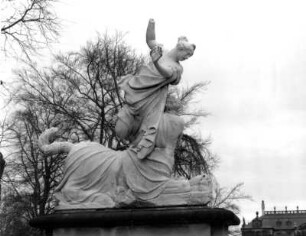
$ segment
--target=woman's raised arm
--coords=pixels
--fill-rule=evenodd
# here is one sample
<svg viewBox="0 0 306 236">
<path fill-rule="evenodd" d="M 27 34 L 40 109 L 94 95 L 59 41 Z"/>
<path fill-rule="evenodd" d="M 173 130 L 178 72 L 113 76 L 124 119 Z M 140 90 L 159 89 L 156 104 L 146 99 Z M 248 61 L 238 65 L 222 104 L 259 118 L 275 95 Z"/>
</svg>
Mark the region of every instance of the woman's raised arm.
<svg viewBox="0 0 306 236">
<path fill-rule="evenodd" d="M 150 19 L 147 27 L 146 36 L 146 42 L 150 49 L 154 48 L 157 44 L 158 45 L 156 41 L 155 32 L 155 23 L 154 19 Z"/>
</svg>

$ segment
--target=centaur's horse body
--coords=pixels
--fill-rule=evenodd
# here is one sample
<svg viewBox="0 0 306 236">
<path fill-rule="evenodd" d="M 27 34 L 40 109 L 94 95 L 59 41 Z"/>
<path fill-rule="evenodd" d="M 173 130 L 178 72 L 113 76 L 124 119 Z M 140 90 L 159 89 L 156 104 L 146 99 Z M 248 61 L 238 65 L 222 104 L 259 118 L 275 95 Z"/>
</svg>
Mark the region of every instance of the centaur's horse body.
<svg viewBox="0 0 306 236">
<path fill-rule="evenodd" d="M 156 146 L 152 153 L 146 159 L 139 159 L 136 152 L 131 149 L 123 151 L 115 151 L 105 147 L 99 143 L 91 142 L 82 142 L 77 144 L 73 144 L 68 142 L 57 142 L 50 144 L 49 140 L 58 132 L 57 128 L 52 128 L 44 132 L 40 137 L 39 144 L 41 150 L 48 154 L 53 154 L 61 152 L 68 153 L 65 163 L 63 179 L 56 189 L 54 197 L 59 201 L 58 209 L 91 208 L 107 208 L 130 204 L 137 202 L 158 205 L 203 204 L 208 203 L 211 197 L 212 189 L 211 179 L 203 175 L 195 177 L 189 181 L 185 179 L 175 179 L 171 177 L 174 160 L 174 150 L 177 139 L 183 128 L 182 120 L 178 117 L 170 114 L 165 114 L 158 130 Z"/>
</svg>

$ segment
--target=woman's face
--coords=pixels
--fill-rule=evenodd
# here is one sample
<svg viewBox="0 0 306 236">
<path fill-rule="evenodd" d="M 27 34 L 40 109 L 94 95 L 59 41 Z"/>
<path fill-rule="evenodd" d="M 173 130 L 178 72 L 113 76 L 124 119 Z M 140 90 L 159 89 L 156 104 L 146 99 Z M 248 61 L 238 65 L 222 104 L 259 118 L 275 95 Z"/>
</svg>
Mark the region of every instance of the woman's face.
<svg viewBox="0 0 306 236">
<path fill-rule="evenodd" d="M 183 61 L 187 59 L 193 55 L 193 52 L 190 50 L 183 49 L 185 50 L 180 50 L 178 53 L 178 59 L 179 61 Z"/>
</svg>

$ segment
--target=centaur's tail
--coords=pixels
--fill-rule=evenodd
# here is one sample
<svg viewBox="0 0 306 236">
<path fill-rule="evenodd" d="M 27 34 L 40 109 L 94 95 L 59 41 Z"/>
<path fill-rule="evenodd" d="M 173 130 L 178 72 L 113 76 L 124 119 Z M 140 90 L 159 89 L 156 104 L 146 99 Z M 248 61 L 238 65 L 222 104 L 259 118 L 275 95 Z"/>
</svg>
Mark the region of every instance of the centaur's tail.
<svg viewBox="0 0 306 236">
<path fill-rule="evenodd" d="M 47 155 L 57 154 L 62 153 L 69 153 L 73 145 L 72 143 L 66 142 L 58 142 L 50 143 L 50 141 L 52 138 L 53 140 L 56 135 L 58 131 L 58 128 L 53 127 L 49 129 L 48 129 L 41 134 L 39 138 L 38 144 L 41 151 Z"/>
</svg>

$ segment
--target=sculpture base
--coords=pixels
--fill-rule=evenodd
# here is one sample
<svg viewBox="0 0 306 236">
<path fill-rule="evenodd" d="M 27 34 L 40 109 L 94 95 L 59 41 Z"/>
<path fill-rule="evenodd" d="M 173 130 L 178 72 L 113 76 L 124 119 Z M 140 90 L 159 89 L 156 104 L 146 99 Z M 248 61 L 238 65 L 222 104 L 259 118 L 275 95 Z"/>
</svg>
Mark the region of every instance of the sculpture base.
<svg viewBox="0 0 306 236">
<path fill-rule="evenodd" d="M 233 225 L 237 225 L 241 222 L 236 215 L 230 211 L 216 208 L 209 208 L 205 206 L 173 206 L 171 207 L 155 207 L 127 209 L 112 209 L 82 210 L 58 211 L 54 214 L 36 218 L 30 221 L 30 226 L 46 230 L 46 235 L 61 236 L 84 236 L 127 235 L 185 235 L 228 236 L 228 226 Z"/>
<path fill-rule="evenodd" d="M 212 234 L 210 226 L 205 224 L 197 225 L 175 225 L 159 227 L 142 226 L 126 227 L 116 227 L 111 229 L 91 228 L 78 228 L 58 229 L 54 230 L 52 235 L 59 236 L 84 236 L 84 235 L 88 236 L 117 235 L 124 236 L 128 235 L 147 236 L 165 235 L 170 236 L 187 236 L 206 235 L 223 236 L 227 235 L 227 231 L 219 231 Z"/>
</svg>

